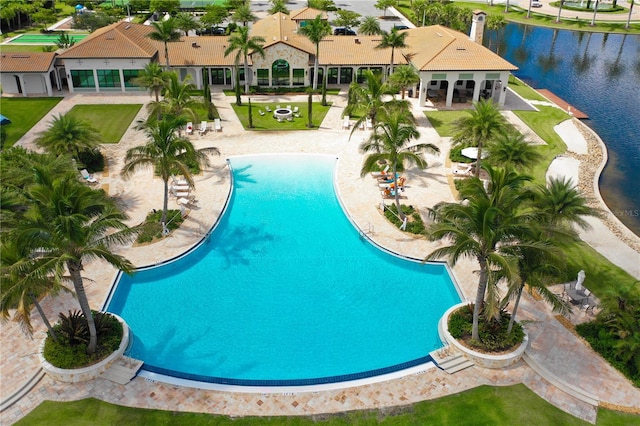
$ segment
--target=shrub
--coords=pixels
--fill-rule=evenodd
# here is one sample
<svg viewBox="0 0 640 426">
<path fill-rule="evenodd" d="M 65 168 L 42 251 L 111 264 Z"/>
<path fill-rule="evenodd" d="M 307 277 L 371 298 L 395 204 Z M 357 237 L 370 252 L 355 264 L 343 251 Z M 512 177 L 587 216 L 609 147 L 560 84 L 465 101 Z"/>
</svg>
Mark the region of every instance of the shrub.
<svg viewBox="0 0 640 426">
<path fill-rule="evenodd" d="M 462 149 L 467 148 L 464 146 L 459 146 L 457 147 L 452 147 L 449 154 L 449 157 L 452 162 L 465 163 L 470 163 L 474 161 L 475 161 L 461 154 Z"/>
<path fill-rule="evenodd" d="M 91 173 L 103 171 L 105 166 L 105 159 L 103 155 L 99 150 L 95 149 L 96 150 L 83 150 L 78 153 L 78 160 L 87 170 Z"/>
<path fill-rule="evenodd" d="M 487 352 L 500 352 L 511 349 L 521 344 L 524 338 L 524 332 L 521 325 L 515 321 L 511 333 L 507 334 L 508 325 L 511 315 L 505 311 L 501 312 L 499 320 L 487 319 L 482 311 L 479 320 L 479 333 L 480 341 L 475 341 L 471 339 L 473 314 L 473 303 L 462 307 L 450 315 L 448 325 L 450 334 L 455 338 L 463 342 L 468 346 L 472 348 Z"/>
<path fill-rule="evenodd" d="M 141 231 L 138 235 L 136 242 L 139 244 L 151 242 L 162 237 L 162 226 L 160 222 L 162 214 L 162 210 L 154 210 L 147 215 Z M 167 210 L 167 221 L 166 225 L 169 231 L 172 231 L 179 228 L 184 219 L 180 210 Z"/>
<path fill-rule="evenodd" d="M 425 226 L 418 211 L 412 206 L 401 205 L 402 212 L 409 217 L 405 231 L 414 234 L 421 235 L 425 233 Z M 397 208 L 395 204 L 386 206 L 384 214 L 387 219 L 397 227 L 399 228 L 402 224 L 397 214 Z"/>
</svg>

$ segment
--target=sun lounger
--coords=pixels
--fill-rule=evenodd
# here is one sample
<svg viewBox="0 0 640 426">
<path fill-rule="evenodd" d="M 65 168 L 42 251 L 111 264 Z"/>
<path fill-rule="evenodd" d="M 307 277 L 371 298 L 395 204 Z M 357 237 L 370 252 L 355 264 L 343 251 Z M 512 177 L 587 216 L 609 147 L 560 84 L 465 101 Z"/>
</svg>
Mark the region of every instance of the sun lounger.
<svg viewBox="0 0 640 426">
<path fill-rule="evenodd" d="M 366 127 L 368 130 L 372 130 L 373 128 L 373 124 L 371 119 L 369 118 L 367 118 L 366 121 Z"/>
<path fill-rule="evenodd" d="M 214 119 L 214 130 L 217 132 L 222 130 L 221 123 L 220 119 L 219 118 L 215 118 L 217 119 Z"/>
<path fill-rule="evenodd" d="M 365 130 L 365 122 L 363 121 L 361 121 L 359 125 L 359 129 L 363 131 Z"/>
<path fill-rule="evenodd" d="M 189 135 L 193 133 L 193 124 L 192 122 L 188 122 L 186 126 L 186 130 L 185 130 L 188 135 L 189 133 Z"/>
<path fill-rule="evenodd" d="M 345 116 L 343 120 L 343 126 L 342 124 L 343 129 L 349 129 L 350 127 L 350 118 L 349 116 Z"/>
<path fill-rule="evenodd" d="M 88 172 L 86 169 L 82 169 L 80 172 L 82 177 L 89 183 L 98 183 L 98 180 L 95 178 L 90 174 Z"/>
<path fill-rule="evenodd" d="M 200 124 L 199 132 L 201 135 L 205 133 L 206 133 L 207 129 L 207 121 L 202 121 Z"/>
<path fill-rule="evenodd" d="M 189 185 L 189 182 L 186 180 L 182 178 L 177 178 L 174 176 L 171 177 L 172 181 L 172 184 L 175 185 Z"/>
<path fill-rule="evenodd" d="M 456 167 L 451 170 L 454 175 L 469 176 L 473 173 L 473 165 L 471 164 L 458 163 Z"/>
<path fill-rule="evenodd" d="M 380 178 L 386 176 L 390 166 L 391 165 L 387 164 L 382 171 L 378 172 L 371 172 L 371 176 L 375 178 Z"/>
</svg>

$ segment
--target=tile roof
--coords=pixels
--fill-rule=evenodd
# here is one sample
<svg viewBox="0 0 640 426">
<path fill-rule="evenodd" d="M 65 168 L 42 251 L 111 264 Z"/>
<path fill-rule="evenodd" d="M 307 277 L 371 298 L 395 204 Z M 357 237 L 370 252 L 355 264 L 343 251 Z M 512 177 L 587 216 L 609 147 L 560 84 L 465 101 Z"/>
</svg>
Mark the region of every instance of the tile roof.
<svg viewBox="0 0 640 426">
<path fill-rule="evenodd" d="M 164 50 L 163 43 L 154 41 L 146 36 L 155 30 L 149 26 L 124 22 L 119 22 L 96 30 L 93 34 L 76 44 L 60 55 L 61 59 L 74 58 L 151 58 L 160 50 Z"/>
<path fill-rule="evenodd" d="M 190 36 L 188 37 L 183 37 L 181 41 L 168 44 L 169 57 L 171 66 L 230 66 L 234 64 L 235 52 L 226 57 L 223 55 L 228 45 L 228 37 L 224 36 Z M 161 64 L 165 64 L 164 52 L 164 48 L 159 51 L 159 60 Z"/>
<path fill-rule="evenodd" d="M 0 57 L 0 72 L 13 72 L 36 73 L 42 73 L 50 70 L 57 55 L 55 52 L 29 52 L 25 53 L 3 53 Z"/>
<path fill-rule="evenodd" d="M 256 22 L 251 29 L 251 36 L 260 36 L 265 39 L 264 48 L 280 43 L 284 43 L 311 54 L 315 54 L 315 45 L 305 36 L 297 34 L 298 24 L 287 15 L 282 13 L 276 13 Z"/>
<path fill-rule="evenodd" d="M 378 49 L 375 47 L 381 43 L 381 38 L 378 34 L 377 36 L 327 36 L 320 44 L 320 59 L 319 63 L 322 65 L 337 65 L 341 64 L 360 65 L 388 65 L 391 61 L 391 49 Z M 407 63 L 399 49 L 395 49 L 394 56 L 394 64 L 405 64 Z"/>
<path fill-rule="evenodd" d="M 518 68 L 494 53 L 480 45 L 470 40 L 468 36 L 464 34 L 439 25 L 423 27 L 407 30 L 408 35 L 405 41 L 408 47 L 402 49 L 403 53 L 419 71 L 436 71 L 459 70 L 463 71 L 484 70 L 517 70 Z"/>
<path fill-rule="evenodd" d="M 315 9 L 308 7 L 303 8 L 290 11 L 289 15 L 291 19 L 295 21 L 306 20 L 312 20 L 316 18 L 318 14 L 322 15 L 322 20 L 327 20 L 328 16 L 326 12 L 322 10 Z"/>
</svg>

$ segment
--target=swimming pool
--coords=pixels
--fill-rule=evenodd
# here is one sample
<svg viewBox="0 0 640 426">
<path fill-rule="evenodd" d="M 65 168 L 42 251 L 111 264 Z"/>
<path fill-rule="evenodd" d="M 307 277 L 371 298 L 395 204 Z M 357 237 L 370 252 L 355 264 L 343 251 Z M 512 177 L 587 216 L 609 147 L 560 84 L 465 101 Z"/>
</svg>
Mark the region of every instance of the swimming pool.
<svg viewBox="0 0 640 426">
<path fill-rule="evenodd" d="M 229 204 L 218 225 L 203 244 L 186 256 L 166 265 L 121 277 L 106 309 L 123 317 L 131 328 L 134 337 L 130 355 L 145 361 L 145 370 L 198 381 L 250 386 L 299 385 L 336 382 L 380 374 L 427 362 L 429 352 L 440 346 L 436 323 L 449 306 L 461 301 L 445 266 L 411 261 L 390 254 L 376 247 L 360 234 L 344 213 L 334 191 L 333 176 L 337 158 L 325 155 L 261 155 L 236 157 L 229 160 L 233 173 L 233 191 Z"/>
</svg>

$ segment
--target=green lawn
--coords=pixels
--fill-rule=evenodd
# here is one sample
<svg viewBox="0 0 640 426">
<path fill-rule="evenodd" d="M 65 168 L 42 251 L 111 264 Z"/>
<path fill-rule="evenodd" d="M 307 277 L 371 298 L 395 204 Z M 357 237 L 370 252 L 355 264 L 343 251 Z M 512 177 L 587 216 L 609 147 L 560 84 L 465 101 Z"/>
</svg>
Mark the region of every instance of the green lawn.
<svg viewBox="0 0 640 426">
<path fill-rule="evenodd" d="M 35 98 L 1 97 L 0 101 L 0 113 L 9 118 L 13 123 L 2 127 L 6 130 L 7 138 L 4 146 L 9 147 L 16 143 L 19 139 L 37 123 L 54 107 L 63 99 L 59 97 Z"/>
<path fill-rule="evenodd" d="M 308 106 L 307 102 L 280 104 L 283 108 L 290 104 L 292 108 L 299 107 L 300 118 L 294 118 L 293 121 L 287 121 L 279 122 L 273 118 L 273 112 L 270 113 L 265 110 L 266 106 L 270 107 L 272 111 L 276 109 L 276 103 L 252 103 L 252 113 L 253 129 L 248 129 L 249 120 L 248 119 L 248 102 L 243 102 L 242 106 L 237 106 L 234 102 L 232 105 L 235 112 L 243 126 L 247 130 L 268 130 L 272 131 L 289 130 L 310 130 L 307 126 L 308 122 L 308 116 L 307 114 Z M 312 110 L 312 121 L 316 129 L 321 124 L 330 108 L 330 103 L 326 106 L 322 106 L 321 103 L 314 102 Z M 259 110 L 261 110 L 266 114 L 260 115 Z"/>
<path fill-rule="evenodd" d="M 211 425 L 273 426 L 277 425 L 298 426 L 386 425 L 390 426 L 439 425 L 540 425 L 587 425 L 589 424 L 564 412 L 545 401 L 523 385 L 515 385 L 507 387 L 496 387 L 484 386 L 438 399 L 390 409 L 359 411 L 310 417 L 233 417 L 208 414 L 139 409 L 113 405 L 94 399 L 87 399 L 71 402 L 61 402 L 45 401 L 15 425 L 24 426 L 46 424 L 50 426 L 83 425 L 186 425 L 194 426 Z M 640 417 L 599 408 L 597 426 L 640 425 Z"/>
<path fill-rule="evenodd" d="M 104 143 L 118 143 L 133 121 L 143 104 L 115 104 L 111 105 L 91 104 L 89 105 L 77 105 L 72 108 L 69 113 L 83 120 L 87 121 L 101 133 Z"/>
<path fill-rule="evenodd" d="M 43 45 L 21 45 L 5 44 L 0 48 L 3 54 L 10 53 L 20 53 L 39 52 L 43 52 Z"/>
</svg>

